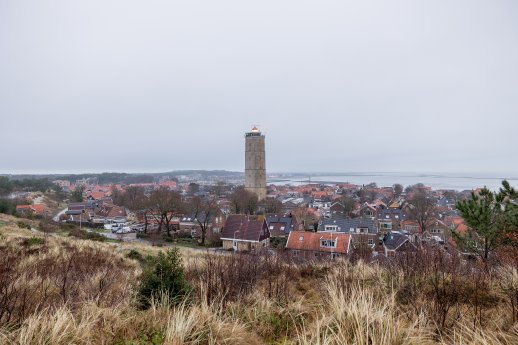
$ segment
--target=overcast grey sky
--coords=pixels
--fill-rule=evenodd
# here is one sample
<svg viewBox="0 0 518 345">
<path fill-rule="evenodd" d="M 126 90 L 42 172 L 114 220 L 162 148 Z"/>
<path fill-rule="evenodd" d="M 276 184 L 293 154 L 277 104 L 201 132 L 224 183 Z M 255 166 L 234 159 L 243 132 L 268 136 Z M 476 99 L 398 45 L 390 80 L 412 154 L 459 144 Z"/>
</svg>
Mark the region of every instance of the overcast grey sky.
<svg viewBox="0 0 518 345">
<path fill-rule="evenodd" d="M 136 1 L 124 0 L 52 1 L 0 0 L 0 173 L 40 172 L 165 171 L 180 169 L 244 169 L 244 132 L 257 123 L 266 135 L 268 171 L 517 172 L 518 122 L 518 1 L 489 0 L 371 1 L 236 0 Z"/>
</svg>

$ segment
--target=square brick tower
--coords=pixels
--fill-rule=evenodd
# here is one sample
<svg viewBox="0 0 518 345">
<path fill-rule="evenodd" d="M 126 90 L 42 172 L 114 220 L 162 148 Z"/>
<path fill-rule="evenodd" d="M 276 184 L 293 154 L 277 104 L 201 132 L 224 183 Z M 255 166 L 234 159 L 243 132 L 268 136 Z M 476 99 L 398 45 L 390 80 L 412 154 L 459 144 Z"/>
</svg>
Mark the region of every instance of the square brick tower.
<svg viewBox="0 0 518 345">
<path fill-rule="evenodd" d="M 265 151 L 265 136 L 254 126 L 250 132 L 245 133 L 245 189 L 256 194 L 259 200 L 265 199 L 267 194 L 266 183 Z"/>
</svg>

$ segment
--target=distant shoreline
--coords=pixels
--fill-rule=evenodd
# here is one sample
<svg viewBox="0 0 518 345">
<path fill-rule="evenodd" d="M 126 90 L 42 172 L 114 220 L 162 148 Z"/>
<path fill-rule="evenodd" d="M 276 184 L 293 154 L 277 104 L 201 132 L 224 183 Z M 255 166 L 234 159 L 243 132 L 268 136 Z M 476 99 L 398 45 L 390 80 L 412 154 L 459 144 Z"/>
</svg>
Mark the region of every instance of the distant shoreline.
<svg viewBox="0 0 518 345">
<path fill-rule="evenodd" d="M 358 173 L 338 174 L 336 173 L 331 175 L 324 174 L 320 175 L 306 174 L 288 174 L 276 176 L 268 180 L 268 184 L 280 185 L 284 184 L 295 185 L 301 185 L 310 183 L 319 184 L 343 184 L 348 183 L 361 186 L 371 183 L 375 183 L 380 187 L 388 187 L 397 184 L 402 184 L 404 187 L 420 183 L 430 187 L 435 190 L 473 190 L 477 188 L 486 187 L 492 190 L 499 190 L 502 180 L 508 180 L 514 186 L 518 186 L 518 178 L 491 176 L 484 174 L 470 176 L 467 174 L 433 174 L 389 173 Z M 505 174 L 497 174 L 501 176 Z"/>
</svg>

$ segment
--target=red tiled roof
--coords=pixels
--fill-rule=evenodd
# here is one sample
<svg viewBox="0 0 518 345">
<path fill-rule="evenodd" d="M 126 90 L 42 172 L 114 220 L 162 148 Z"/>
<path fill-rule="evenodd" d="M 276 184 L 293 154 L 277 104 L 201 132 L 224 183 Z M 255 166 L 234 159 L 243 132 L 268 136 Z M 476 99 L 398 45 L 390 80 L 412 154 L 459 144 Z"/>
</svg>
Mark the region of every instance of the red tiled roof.
<svg viewBox="0 0 518 345">
<path fill-rule="evenodd" d="M 34 204 L 32 205 L 17 205 L 16 208 L 18 210 L 30 210 L 36 214 L 41 215 L 44 213 L 45 209 L 45 205 L 41 204 Z"/>
<path fill-rule="evenodd" d="M 349 249 L 351 235 L 345 233 L 325 232 L 291 231 L 286 246 L 287 249 L 312 251 L 329 252 L 333 252 L 347 254 Z M 336 240 L 336 247 L 322 247 L 320 242 L 322 239 L 329 240 Z"/>
<path fill-rule="evenodd" d="M 89 197 L 90 195 L 93 199 L 98 200 L 104 198 L 106 196 L 105 193 L 106 192 L 95 191 L 93 191 L 89 193 Z"/>
<path fill-rule="evenodd" d="M 164 187 L 171 188 L 173 189 L 177 187 L 177 183 L 174 181 L 163 181 L 159 183 L 159 186 Z"/>
<path fill-rule="evenodd" d="M 445 218 L 445 225 L 446 225 L 453 228 L 454 230 L 460 234 L 464 234 L 468 231 L 468 227 L 464 222 L 463 218 L 458 216 L 450 216 Z"/>
<path fill-rule="evenodd" d="M 22 209 L 31 209 L 31 205 L 17 205 L 16 208 L 17 210 Z"/>
<path fill-rule="evenodd" d="M 45 205 L 41 204 L 34 204 L 33 203 L 32 208 L 37 214 L 43 214 L 45 210 Z"/>
</svg>

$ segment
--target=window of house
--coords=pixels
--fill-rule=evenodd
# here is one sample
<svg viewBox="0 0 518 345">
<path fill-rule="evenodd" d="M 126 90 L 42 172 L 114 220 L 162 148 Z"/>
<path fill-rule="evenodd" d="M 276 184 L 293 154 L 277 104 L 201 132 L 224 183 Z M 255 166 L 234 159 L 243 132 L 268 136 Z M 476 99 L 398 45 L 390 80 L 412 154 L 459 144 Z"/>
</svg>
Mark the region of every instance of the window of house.
<svg viewBox="0 0 518 345">
<path fill-rule="evenodd" d="M 285 228 L 285 226 L 281 226 L 280 229 L 282 232 Z"/>
<path fill-rule="evenodd" d="M 302 236 L 300 236 L 299 239 L 299 241 L 303 241 L 304 237 Z"/>
<path fill-rule="evenodd" d="M 293 255 L 296 256 L 298 255 L 299 251 L 297 250 L 293 250 Z"/>
<path fill-rule="evenodd" d="M 368 243 L 369 245 L 373 245 L 374 243 L 373 239 L 368 239 Z"/>
<path fill-rule="evenodd" d="M 335 252 L 331 253 L 331 258 L 334 259 L 339 258 L 340 254 L 338 253 L 333 253 Z"/>
<path fill-rule="evenodd" d="M 268 228 L 271 230 L 275 229 L 274 228 L 274 226 L 272 225 Z"/>
<path fill-rule="evenodd" d="M 395 218 L 398 219 L 400 217 L 397 215 L 395 215 Z"/>
<path fill-rule="evenodd" d="M 220 233 L 220 229 L 216 227 L 212 229 L 213 233 L 218 234 Z"/>
<path fill-rule="evenodd" d="M 338 227 L 335 225 L 326 225 L 325 228 L 326 231 L 336 231 Z"/>
<path fill-rule="evenodd" d="M 392 229 L 392 223 L 380 223 L 381 227 L 381 228 L 386 229 Z"/>
<path fill-rule="evenodd" d="M 321 247 L 336 247 L 336 241 L 334 240 L 321 240 Z"/>
</svg>

